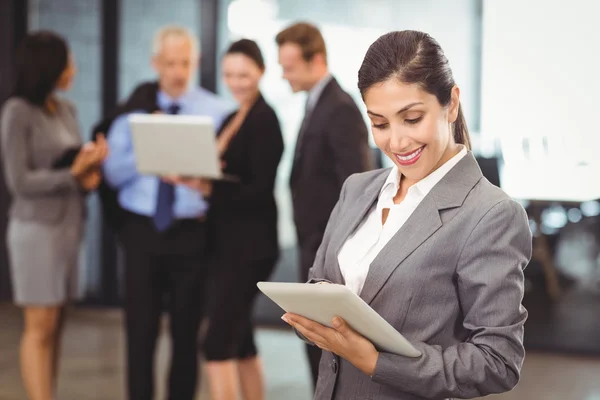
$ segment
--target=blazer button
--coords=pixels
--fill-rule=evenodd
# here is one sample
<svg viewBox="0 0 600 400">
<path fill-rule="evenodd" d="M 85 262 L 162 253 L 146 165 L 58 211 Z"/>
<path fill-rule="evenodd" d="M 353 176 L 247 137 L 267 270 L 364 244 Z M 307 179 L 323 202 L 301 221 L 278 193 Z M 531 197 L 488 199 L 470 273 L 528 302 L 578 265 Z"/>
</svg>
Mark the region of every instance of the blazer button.
<svg viewBox="0 0 600 400">
<path fill-rule="evenodd" d="M 337 374 L 338 370 L 338 363 L 336 359 L 333 359 L 332 364 L 331 362 L 331 367 L 334 374 Z"/>
</svg>

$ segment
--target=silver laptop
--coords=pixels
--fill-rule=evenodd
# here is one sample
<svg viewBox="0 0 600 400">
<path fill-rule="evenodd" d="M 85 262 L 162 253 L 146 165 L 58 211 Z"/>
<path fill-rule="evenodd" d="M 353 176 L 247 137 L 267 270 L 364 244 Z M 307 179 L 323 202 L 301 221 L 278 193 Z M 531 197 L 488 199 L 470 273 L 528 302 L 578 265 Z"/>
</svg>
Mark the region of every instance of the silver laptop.
<svg viewBox="0 0 600 400">
<path fill-rule="evenodd" d="M 131 114 L 129 118 L 137 169 L 141 174 L 156 175 L 176 175 L 186 177 L 203 177 L 209 179 L 232 179 L 222 174 L 216 143 L 216 134 L 212 118 L 204 116 L 172 115 L 159 114 Z"/>
</svg>

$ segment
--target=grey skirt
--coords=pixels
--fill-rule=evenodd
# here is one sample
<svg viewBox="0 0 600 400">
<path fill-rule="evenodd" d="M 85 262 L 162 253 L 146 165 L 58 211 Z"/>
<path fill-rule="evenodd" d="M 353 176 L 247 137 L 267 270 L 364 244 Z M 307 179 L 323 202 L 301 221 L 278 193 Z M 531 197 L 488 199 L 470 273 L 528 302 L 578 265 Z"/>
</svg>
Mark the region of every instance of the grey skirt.
<svg viewBox="0 0 600 400">
<path fill-rule="evenodd" d="M 63 304 L 77 297 L 78 269 L 79 252 L 83 234 L 83 221 L 72 223 L 47 224 L 31 221 L 27 221 L 11 218 L 7 231 L 7 245 L 8 249 L 14 300 L 16 304 L 24 306 L 54 306 Z"/>
</svg>

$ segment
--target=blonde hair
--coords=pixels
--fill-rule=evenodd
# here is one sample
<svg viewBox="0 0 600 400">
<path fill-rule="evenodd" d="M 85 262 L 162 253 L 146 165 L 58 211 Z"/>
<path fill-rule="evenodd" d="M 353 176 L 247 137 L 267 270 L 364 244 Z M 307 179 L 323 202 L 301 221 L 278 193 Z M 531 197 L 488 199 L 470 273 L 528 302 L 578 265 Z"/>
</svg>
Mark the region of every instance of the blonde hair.
<svg viewBox="0 0 600 400">
<path fill-rule="evenodd" d="M 169 25 L 162 28 L 155 34 L 152 46 L 152 52 L 153 56 L 157 55 L 161 52 L 163 44 L 166 39 L 170 37 L 178 37 L 185 38 L 189 40 L 192 46 L 192 50 L 195 56 L 200 55 L 200 48 L 198 40 L 187 28 L 181 26 L 175 25 Z"/>
</svg>

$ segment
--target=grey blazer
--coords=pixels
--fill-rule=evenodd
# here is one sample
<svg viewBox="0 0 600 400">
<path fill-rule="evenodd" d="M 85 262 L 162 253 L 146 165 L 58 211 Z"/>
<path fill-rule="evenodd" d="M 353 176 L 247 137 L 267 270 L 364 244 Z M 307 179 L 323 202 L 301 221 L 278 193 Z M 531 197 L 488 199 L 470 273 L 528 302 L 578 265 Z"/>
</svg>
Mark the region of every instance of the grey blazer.
<svg viewBox="0 0 600 400">
<path fill-rule="evenodd" d="M 523 346 L 523 326 L 528 313 L 521 304 L 524 292 L 523 270 L 531 258 L 532 238 L 524 209 L 483 177 L 473 155 L 469 152 L 429 193 L 403 226 L 373 261 L 360 296 L 422 352 L 422 356 L 413 359 L 383 352 L 379 357 L 373 378 L 365 375 L 348 362 L 324 351 L 321 361 L 315 399 L 405 400 L 458 398 L 467 399 L 510 390 L 517 384 L 525 353 Z M 324 280 L 344 284 L 337 259 L 338 253 L 345 241 L 376 203 L 381 188 L 389 173 L 388 169 L 352 175 L 345 183 L 338 202 L 332 214 L 310 275 L 311 282 Z"/>
<path fill-rule="evenodd" d="M 34 106 L 20 98 L 12 98 L 6 102 L 0 118 L 3 167 L 7 185 L 12 198 L 10 213 L 11 218 L 46 223 L 55 223 L 63 220 L 68 205 L 72 203 L 74 197 L 80 198 L 82 205 L 85 197 L 71 173 L 69 168 L 52 169 L 53 163 L 63 155 L 66 150 L 72 147 L 81 146 L 82 142 L 79 132 L 74 106 L 64 100 L 59 101 L 56 116 L 50 116 L 38 107 Z"/>
</svg>

